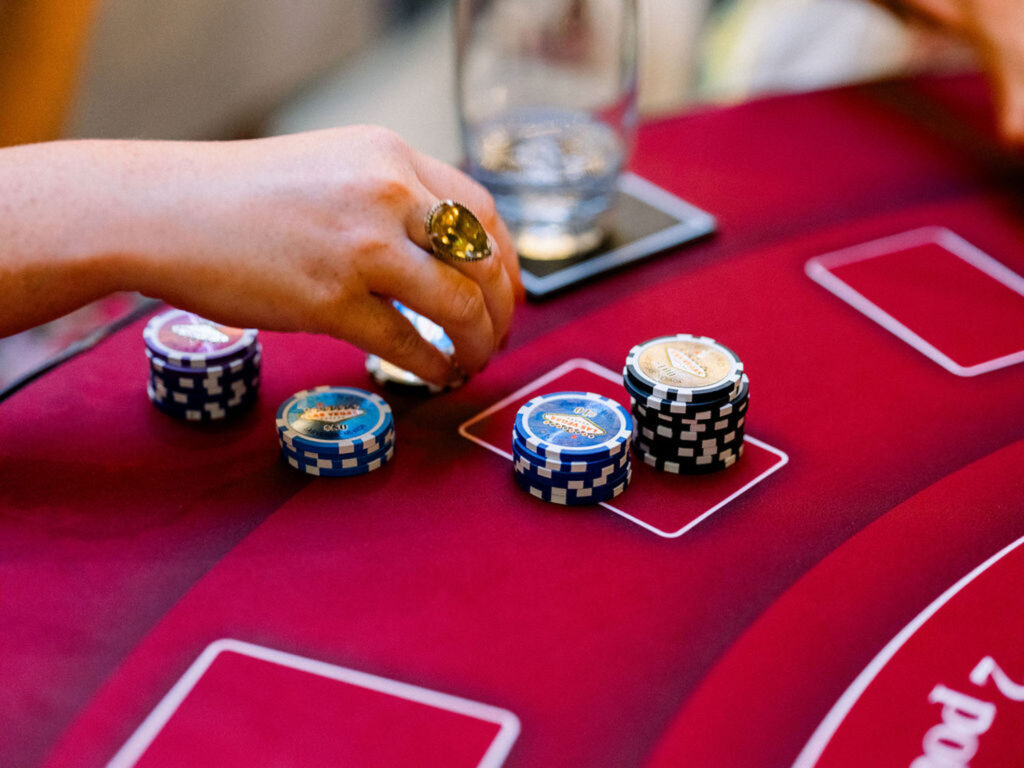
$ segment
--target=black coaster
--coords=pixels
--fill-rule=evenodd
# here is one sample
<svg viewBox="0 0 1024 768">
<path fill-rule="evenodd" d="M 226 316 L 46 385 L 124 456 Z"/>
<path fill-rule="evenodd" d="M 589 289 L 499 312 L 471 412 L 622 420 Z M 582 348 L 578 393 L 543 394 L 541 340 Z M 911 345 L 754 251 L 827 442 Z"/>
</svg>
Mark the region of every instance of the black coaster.
<svg viewBox="0 0 1024 768">
<path fill-rule="evenodd" d="M 681 244 L 709 235 L 716 230 L 716 222 L 713 216 L 641 177 L 627 172 L 620 177 L 613 231 L 599 248 L 584 254 L 558 260 L 537 260 L 520 257 L 522 279 L 529 296 L 535 299 L 543 298 L 598 275 L 644 259 Z"/>
</svg>

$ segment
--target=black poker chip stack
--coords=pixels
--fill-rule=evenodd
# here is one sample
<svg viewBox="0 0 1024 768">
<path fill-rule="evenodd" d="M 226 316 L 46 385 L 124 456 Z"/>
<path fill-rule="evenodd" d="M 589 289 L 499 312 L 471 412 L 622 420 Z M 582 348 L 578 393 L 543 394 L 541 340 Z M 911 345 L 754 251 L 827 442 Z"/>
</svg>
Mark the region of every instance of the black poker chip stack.
<svg viewBox="0 0 1024 768">
<path fill-rule="evenodd" d="M 646 464 L 660 471 L 678 474 L 704 474 L 730 468 L 743 454 L 744 431 L 749 397 L 749 381 L 739 357 L 727 347 L 708 337 L 684 334 L 655 338 L 634 347 L 629 353 L 623 373 L 623 383 L 631 397 L 632 411 L 636 426 L 633 438 L 633 451 Z"/>
</svg>

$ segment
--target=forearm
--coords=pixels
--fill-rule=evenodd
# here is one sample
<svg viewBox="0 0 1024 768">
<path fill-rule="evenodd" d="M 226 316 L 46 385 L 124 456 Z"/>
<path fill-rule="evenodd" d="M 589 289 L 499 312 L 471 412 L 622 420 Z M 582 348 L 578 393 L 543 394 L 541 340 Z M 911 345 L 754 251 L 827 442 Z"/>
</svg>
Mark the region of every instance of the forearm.
<svg viewBox="0 0 1024 768">
<path fill-rule="evenodd" d="M 111 141 L 70 141 L 0 149 L 0 336 L 8 335 L 59 316 L 116 290 L 139 290 L 156 295 L 160 292 L 162 250 L 172 247 L 166 240 L 180 231 L 184 222 L 174 222 L 172 208 L 180 197 L 181 176 L 189 173 L 189 160 L 201 145 Z"/>
<path fill-rule="evenodd" d="M 114 231 L 120 203 L 108 193 L 118 185 L 109 150 L 100 143 L 59 142 L 0 150 L 0 336 L 11 334 L 63 314 L 120 287 L 119 248 L 109 234 Z"/>
</svg>

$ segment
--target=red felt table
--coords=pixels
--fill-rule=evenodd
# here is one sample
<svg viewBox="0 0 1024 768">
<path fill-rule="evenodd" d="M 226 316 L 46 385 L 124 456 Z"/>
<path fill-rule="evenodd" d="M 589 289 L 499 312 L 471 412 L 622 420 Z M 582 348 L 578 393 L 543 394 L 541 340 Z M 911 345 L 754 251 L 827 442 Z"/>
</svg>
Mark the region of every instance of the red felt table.
<svg viewBox="0 0 1024 768">
<path fill-rule="evenodd" d="M 265 334 L 260 405 L 237 422 L 211 427 L 175 422 L 148 404 L 139 324 L 125 329 L 0 403 L 0 765 L 14 766 L 153 765 L 855 766 L 1010 765 L 1024 760 L 1024 625 L 1020 587 L 1024 561 L 1024 365 L 1016 364 L 1024 323 L 1018 279 L 1024 270 L 1021 168 L 997 147 L 981 82 L 967 78 L 888 83 L 760 102 L 653 123 L 641 129 L 634 170 L 718 216 L 719 235 L 542 304 L 520 307 L 510 346 L 462 390 L 427 399 L 387 392 L 399 434 L 394 462 L 371 475 L 340 480 L 302 477 L 279 462 L 273 422 L 276 405 L 296 390 L 327 383 L 370 387 L 359 351 L 327 338 Z M 565 509 L 535 500 L 516 489 L 502 443 L 509 413 L 532 392 L 578 385 L 625 398 L 614 377 L 633 343 L 680 330 L 713 335 L 740 353 L 751 379 L 748 453 L 736 468 L 711 479 L 666 478 L 641 468 L 613 508 Z M 848 261 L 850 248 L 911 231 L 926 239 L 885 260 Z M 998 266 L 990 280 L 930 235 L 947 231 Z"/>
</svg>

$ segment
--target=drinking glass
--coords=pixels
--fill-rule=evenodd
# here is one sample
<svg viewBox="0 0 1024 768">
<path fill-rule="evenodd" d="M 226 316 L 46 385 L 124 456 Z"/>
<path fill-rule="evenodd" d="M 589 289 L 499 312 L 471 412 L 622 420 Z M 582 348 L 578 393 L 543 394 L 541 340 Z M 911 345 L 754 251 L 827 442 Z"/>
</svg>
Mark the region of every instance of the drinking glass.
<svg viewBox="0 0 1024 768">
<path fill-rule="evenodd" d="M 487 187 L 494 196 L 499 212 L 512 231 L 520 256 L 536 259 L 560 259 L 583 253 L 600 245 L 608 230 L 617 178 L 626 164 L 632 146 L 636 122 L 636 0 L 456 0 L 457 89 L 460 125 L 468 172 Z"/>
</svg>

